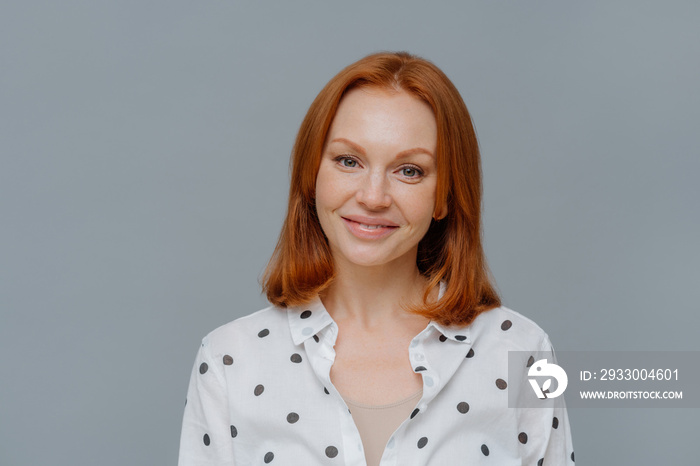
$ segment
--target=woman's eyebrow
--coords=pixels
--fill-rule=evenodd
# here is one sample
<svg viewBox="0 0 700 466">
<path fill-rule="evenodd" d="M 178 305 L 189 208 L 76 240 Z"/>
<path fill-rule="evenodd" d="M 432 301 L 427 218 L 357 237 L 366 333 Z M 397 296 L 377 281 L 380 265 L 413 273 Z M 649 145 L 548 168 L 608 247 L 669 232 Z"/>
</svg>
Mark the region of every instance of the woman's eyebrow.
<svg viewBox="0 0 700 466">
<path fill-rule="evenodd" d="M 359 145 L 351 141 L 344 138 L 336 138 L 331 141 L 331 143 L 338 142 L 346 144 L 348 146 L 353 150 L 359 153 L 364 156 L 366 155 L 366 151 Z"/>
<path fill-rule="evenodd" d="M 431 157 L 434 157 L 433 153 L 425 148 L 417 147 L 418 148 L 413 148 L 402 151 L 398 153 L 396 157 L 397 159 L 401 158 L 420 153 L 423 153 Z"/>
<path fill-rule="evenodd" d="M 398 159 L 419 153 L 423 153 L 432 157 L 435 155 L 430 151 L 424 148 L 416 147 L 417 148 L 412 148 L 399 152 L 396 156 L 397 160 Z M 342 143 L 348 146 L 353 150 L 364 156 L 366 155 L 365 149 L 361 146 L 347 139 L 343 138 L 336 138 L 331 141 L 331 143 L 339 142 L 337 143 Z"/>
</svg>

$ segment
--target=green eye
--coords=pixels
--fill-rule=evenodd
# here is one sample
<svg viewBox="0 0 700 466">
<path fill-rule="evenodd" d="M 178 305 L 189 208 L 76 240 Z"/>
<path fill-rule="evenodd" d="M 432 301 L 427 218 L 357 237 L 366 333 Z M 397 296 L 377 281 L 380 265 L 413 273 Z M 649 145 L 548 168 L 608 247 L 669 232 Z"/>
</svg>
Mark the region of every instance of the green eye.
<svg viewBox="0 0 700 466">
<path fill-rule="evenodd" d="M 357 166 L 357 161 L 354 160 L 349 158 L 344 158 L 341 163 L 342 163 L 342 165 L 349 168 L 353 168 Z"/>
<path fill-rule="evenodd" d="M 422 173 L 420 170 L 414 167 L 406 167 L 401 170 L 401 171 L 403 175 L 404 176 L 408 178 L 414 178 L 419 177 Z"/>
</svg>

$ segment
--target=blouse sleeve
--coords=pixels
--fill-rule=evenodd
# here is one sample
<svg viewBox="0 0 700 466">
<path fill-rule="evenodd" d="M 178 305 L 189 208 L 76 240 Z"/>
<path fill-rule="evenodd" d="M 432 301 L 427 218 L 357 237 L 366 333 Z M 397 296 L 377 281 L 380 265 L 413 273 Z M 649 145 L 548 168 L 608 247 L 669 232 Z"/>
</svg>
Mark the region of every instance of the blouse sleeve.
<svg viewBox="0 0 700 466">
<path fill-rule="evenodd" d="M 563 395 L 553 399 L 548 400 L 547 407 L 537 408 L 523 408 L 521 419 L 521 432 L 527 432 L 527 453 L 522 464 L 530 464 L 540 466 L 546 465 L 571 466 L 575 465 L 572 439 L 567 411 Z M 556 363 L 556 357 L 552 346 L 547 336 L 545 336 L 540 349 L 540 354 L 546 356 L 549 362 Z"/>
<path fill-rule="evenodd" d="M 205 336 L 196 357 L 189 384 L 182 425 L 178 466 L 201 466 L 234 465 L 232 443 L 232 427 L 230 426 L 227 390 L 221 361 L 214 360 L 211 351 L 209 340 Z"/>
</svg>

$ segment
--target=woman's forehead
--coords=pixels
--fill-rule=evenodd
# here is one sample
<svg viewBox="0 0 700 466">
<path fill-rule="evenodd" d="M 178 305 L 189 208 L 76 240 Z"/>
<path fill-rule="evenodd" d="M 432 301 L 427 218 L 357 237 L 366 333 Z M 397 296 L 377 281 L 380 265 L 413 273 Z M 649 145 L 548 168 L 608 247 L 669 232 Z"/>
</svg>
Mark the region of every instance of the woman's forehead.
<svg viewBox="0 0 700 466">
<path fill-rule="evenodd" d="M 356 88 L 347 93 L 341 101 L 328 133 L 327 141 L 348 140 L 360 145 L 371 144 L 387 144 L 402 146 L 402 150 L 415 146 L 423 147 L 434 154 L 437 136 L 436 122 L 431 107 L 420 99 L 404 91 L 388 90 L 376 88 Z"/>
</svg>

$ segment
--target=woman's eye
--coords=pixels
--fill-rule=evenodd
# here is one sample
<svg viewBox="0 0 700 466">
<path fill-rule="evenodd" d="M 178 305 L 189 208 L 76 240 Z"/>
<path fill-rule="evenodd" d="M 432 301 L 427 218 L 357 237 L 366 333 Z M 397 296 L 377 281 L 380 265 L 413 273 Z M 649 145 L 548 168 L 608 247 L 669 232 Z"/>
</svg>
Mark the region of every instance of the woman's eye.
<svg viewBox="0 0 700 466">
<path fill-rule="evenodd" d="M 359 166 L 358 161 L 351 157 L 347 156 L 341 156 L 333 157 L 333 161 L 340 164 L 342 167 L 347 168 L 355 168 Z"/>
<path fill-rule="evenodd" d="M 408 178 L 415 178 L 419 177 L 422 173 L 420 170 L 414 167 L 405 167 L 401 169 L 401 171 L 402 175 Z"/>
</svg>

